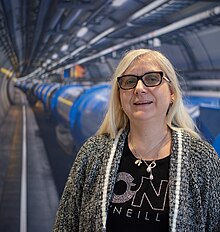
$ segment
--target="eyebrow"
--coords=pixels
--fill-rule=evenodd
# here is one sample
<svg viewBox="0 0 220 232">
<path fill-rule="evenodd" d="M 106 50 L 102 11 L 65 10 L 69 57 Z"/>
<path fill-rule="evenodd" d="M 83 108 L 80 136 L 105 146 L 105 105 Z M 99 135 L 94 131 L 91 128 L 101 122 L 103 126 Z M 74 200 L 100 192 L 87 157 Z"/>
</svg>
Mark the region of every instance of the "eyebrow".
<svg viewBox="0 0 220 232">
<path fill-rule="evenodd" d="M 122 73 L 120 76 L 128 75 L 141 76 L 147 73 L 156 72 L 163 72 L 164 74 L 164 71 L 160 70 L 151 70 L 147 71 L 143 72 L 144 73 L 140 75 L 128 73 L 129 74 Z"/>
</svg>

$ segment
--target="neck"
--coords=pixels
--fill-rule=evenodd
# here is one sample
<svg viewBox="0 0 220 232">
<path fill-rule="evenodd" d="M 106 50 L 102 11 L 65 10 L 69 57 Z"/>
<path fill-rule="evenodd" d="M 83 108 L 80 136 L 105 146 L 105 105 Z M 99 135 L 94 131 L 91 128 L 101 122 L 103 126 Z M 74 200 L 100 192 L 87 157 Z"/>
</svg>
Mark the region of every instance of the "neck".
<svg viewBox="0 0 220 232">
<path fill-rule="evenodd" d="M 170 146 L 170 142 L 168 145 L 168 142 L 170 138 L 170 134 L 169 129 L 166 125 L 156 126 L 154 125 L 150 127 L 146 128 L 141 127 L 138 128 L 131 125 L 129 135 L 129 146 L 132 151 L 137 158 L 146 159 L 158 159 L 163 157 L 169 154 Z"/>
<path fill-rule="evenodd" d="M 149 145 L 148 142 L 151 143 L 151 142 L 160 141 L 158 140 L 164 136 L 162 135 L 165 135 L 169 129 L 167 125 L 165 123 L 161 124 L 158 123 L 154 124 L 144 125 L 139 123 L 138 125 L 132 124 L 130 126 L 130 131 L 129 133 L 132 138 L 132 141 L 136 142 L 139 141 Z"/>
</svg>

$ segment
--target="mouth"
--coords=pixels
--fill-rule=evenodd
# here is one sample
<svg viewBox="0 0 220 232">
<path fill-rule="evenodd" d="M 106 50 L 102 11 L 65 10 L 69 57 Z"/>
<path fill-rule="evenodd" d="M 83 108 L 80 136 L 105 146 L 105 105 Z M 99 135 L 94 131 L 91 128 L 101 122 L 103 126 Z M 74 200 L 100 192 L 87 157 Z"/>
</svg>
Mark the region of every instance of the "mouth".
<svg viewBox="0 0 220 232">
<path fill-rule="evenodd" d="M 153 101 L 149 101 L 151 100 L 147 101 L 139 101 L 134 103 L 134 105 L 149 105 L 153 103 Z"/>
</svg>

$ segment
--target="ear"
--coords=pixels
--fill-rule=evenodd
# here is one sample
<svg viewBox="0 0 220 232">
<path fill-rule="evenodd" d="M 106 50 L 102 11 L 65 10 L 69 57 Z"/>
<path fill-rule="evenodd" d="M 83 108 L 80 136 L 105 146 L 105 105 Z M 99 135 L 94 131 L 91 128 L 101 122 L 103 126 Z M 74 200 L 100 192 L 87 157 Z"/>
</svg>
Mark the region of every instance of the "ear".
<svg viewBox="0 0 220 232">
<path fill-rule="evenodd" d="M 169 86 L 170 94 L 171 98 L 171 102 L 173 102 L 175 99 L 175 95 L 173 90 L 171 86 Z"/>
</svg>

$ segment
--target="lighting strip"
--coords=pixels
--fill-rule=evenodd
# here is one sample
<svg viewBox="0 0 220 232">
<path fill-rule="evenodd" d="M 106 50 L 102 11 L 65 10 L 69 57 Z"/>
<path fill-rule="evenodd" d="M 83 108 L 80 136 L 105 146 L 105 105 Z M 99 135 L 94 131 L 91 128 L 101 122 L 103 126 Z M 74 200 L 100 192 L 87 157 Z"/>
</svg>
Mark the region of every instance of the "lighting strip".
<svg viewBox="0 0 220 232">
<path fill-rule="evenodd" d="M 113 28 L 110 28 L 100 34 L 94 38 L 89 42 L 90 45 L 95 43 L 104 37 L 111 33 L 115 30 L 115 27 L 111 27 Z"/>
<path fill-rule="evenodd" d="M 135 20 L 143 15 L 144 15 L 149 12 L 155 9 L 159 6 L 167 2 L 167 0 L 156 0 L 158 1 L 154 1 L 150 4 L 138 11 L 131 16 L 128 21 L 130 22 L 131 21 Z"/>
<path fill-rule="evenodd" d="M 21 180 L 21 187 L 20 206 L 20 231 L 25 232 L 27 231 L 27 147 L 26 122 L 26 107 L 24 103 L 24 98 L 23 101 L 22 111 L 23 117 L 23 127 L 22 146 L 22 161 Z"/>
</svg>

